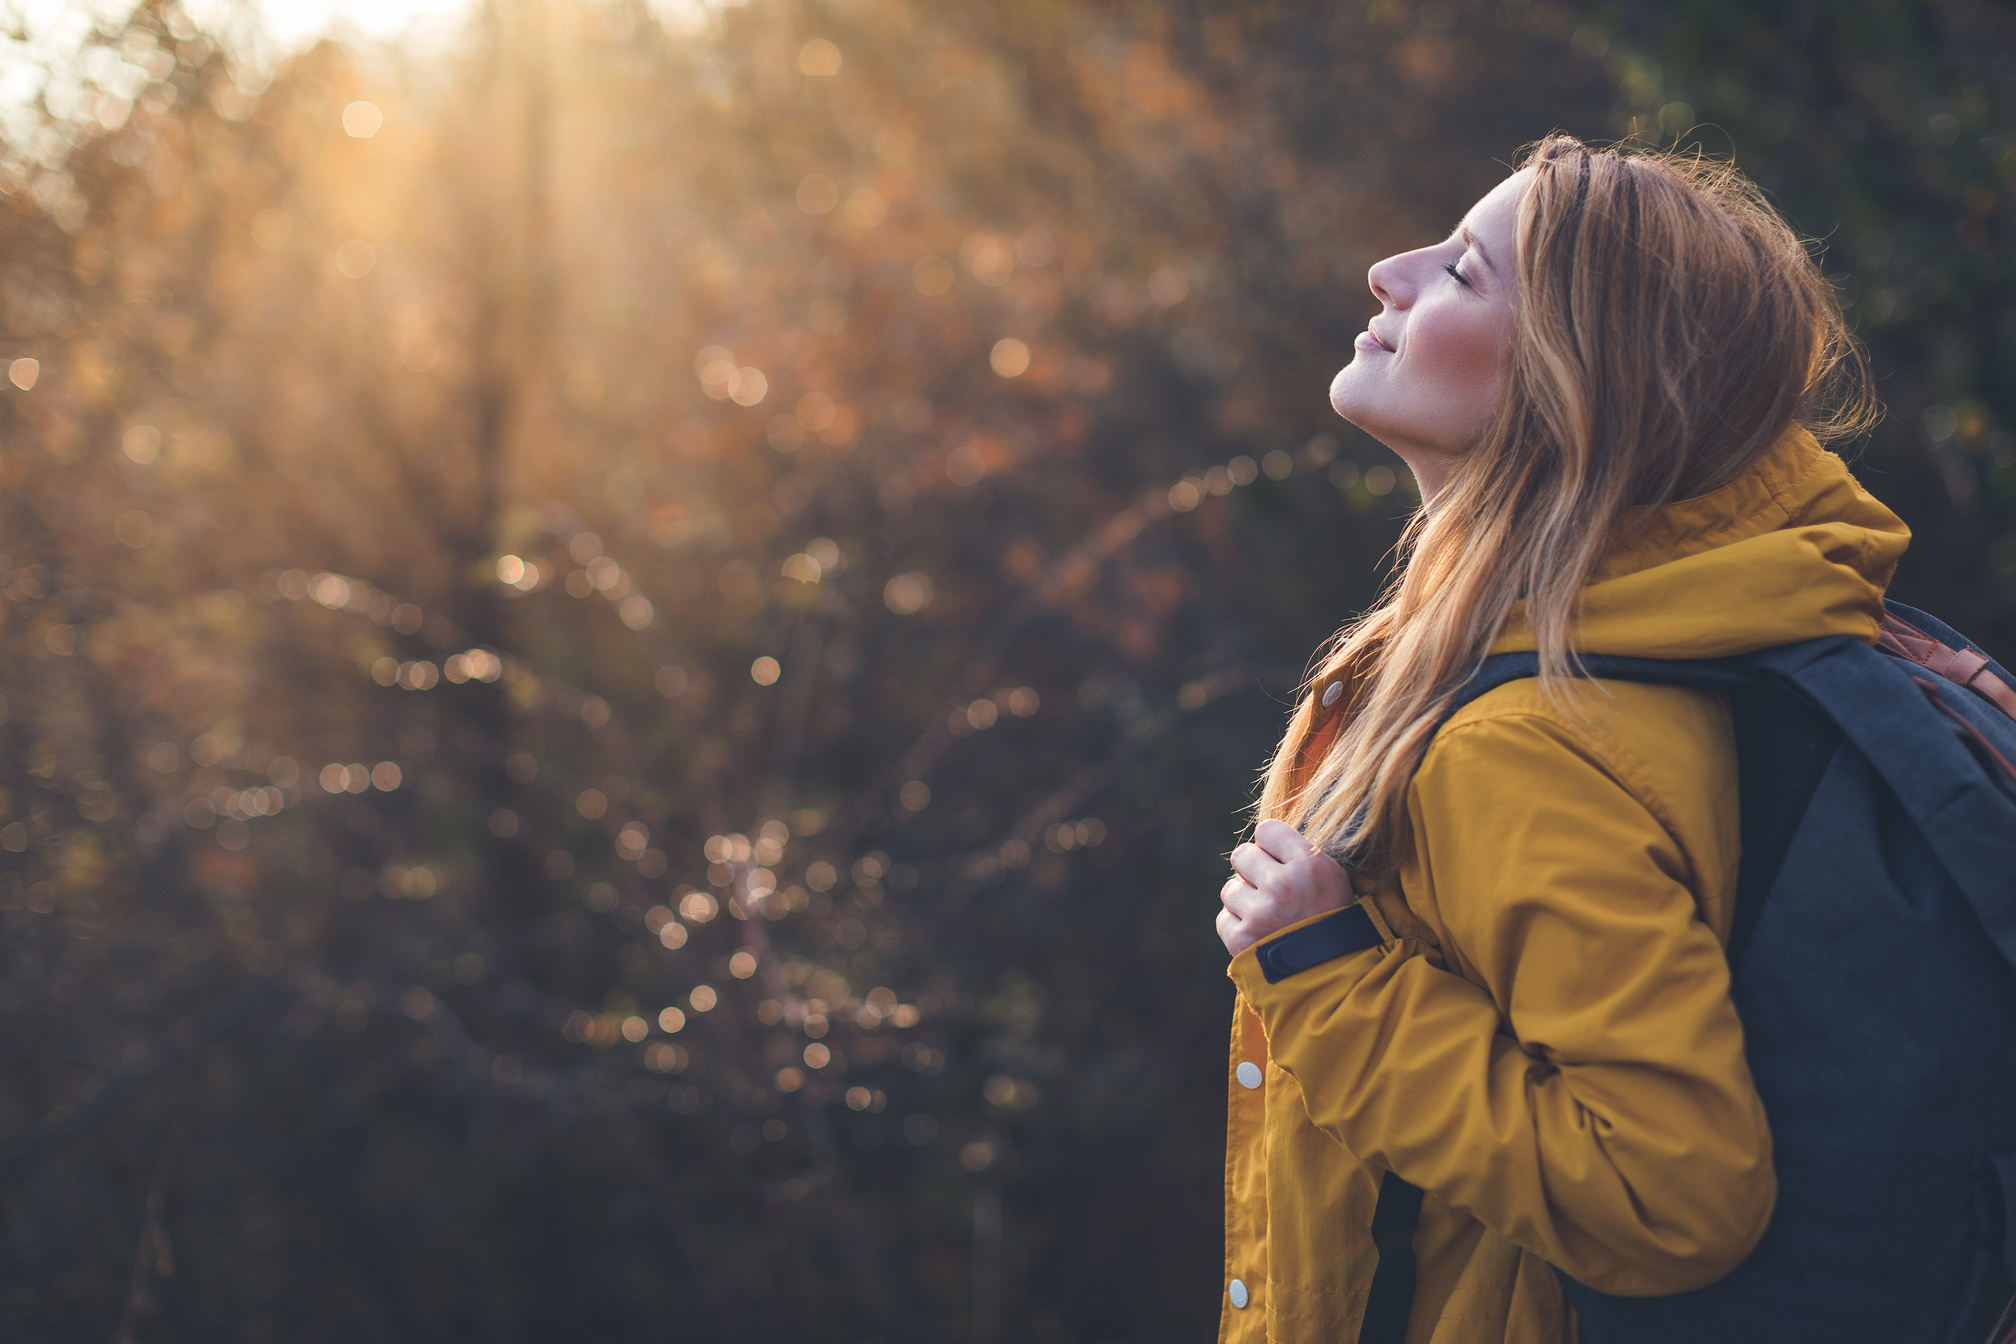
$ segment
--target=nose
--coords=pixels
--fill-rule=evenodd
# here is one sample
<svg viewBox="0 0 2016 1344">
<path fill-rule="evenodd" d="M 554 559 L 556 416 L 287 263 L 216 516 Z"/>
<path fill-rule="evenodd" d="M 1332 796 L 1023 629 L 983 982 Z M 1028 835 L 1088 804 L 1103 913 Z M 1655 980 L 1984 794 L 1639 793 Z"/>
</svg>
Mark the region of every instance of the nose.
<svg viewBox="0 0 2016 1344">
<path fill-rule="evenodd" d="M 1411 295 L 1411 288 L 1406 279 L 1405 267 L 1401 264 L 1407 253 L 1388 257 L 1373 264 L 1368 270 L 1368 286 L 1376 298 L 1387 308 L 1404 308 Z"/>
</svg>

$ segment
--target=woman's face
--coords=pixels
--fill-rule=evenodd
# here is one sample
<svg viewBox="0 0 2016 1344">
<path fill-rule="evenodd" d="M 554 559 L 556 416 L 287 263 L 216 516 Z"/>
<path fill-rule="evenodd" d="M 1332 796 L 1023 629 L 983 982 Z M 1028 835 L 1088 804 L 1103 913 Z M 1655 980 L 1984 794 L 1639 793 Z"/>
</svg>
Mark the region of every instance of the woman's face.
<svg viewBox="0 0 2016 1344">
<path fill-rule="evenodd" d="M 1435 495 L 1454 463 L 1476 443 L 1486 429 L 1499 395 L 1518 302 L 1513 267 L 1517 209 L 1534 175 L 1528 170 L 1512 175 L 1472 207 L 1454 234 L 1444 242 L 1384 259 L 1369 269 L 1368 282 L 1383 308 L 1356 339 L 1353 361 L 1334 377 L 1329 395 L 1334 410 L 1397 452 L 1415 473 L 1425 500 Z"/>
</svg>

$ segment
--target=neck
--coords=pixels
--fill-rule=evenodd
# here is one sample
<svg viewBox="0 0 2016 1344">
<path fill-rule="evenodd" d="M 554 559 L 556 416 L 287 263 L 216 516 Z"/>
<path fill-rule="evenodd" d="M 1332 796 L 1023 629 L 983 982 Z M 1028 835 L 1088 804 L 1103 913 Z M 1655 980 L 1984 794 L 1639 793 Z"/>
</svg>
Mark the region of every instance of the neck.
<svg viewBox="0 0 2016 1344">
<path fill-rule="evenodd" d="M 1389 445 L 1403 461 L 1415 479 L 1423 509 L 1431 509 L 1453 471 L 1456 459 L 1444 454 L 1425 452 L 1415 448 Z"/>
</svg>

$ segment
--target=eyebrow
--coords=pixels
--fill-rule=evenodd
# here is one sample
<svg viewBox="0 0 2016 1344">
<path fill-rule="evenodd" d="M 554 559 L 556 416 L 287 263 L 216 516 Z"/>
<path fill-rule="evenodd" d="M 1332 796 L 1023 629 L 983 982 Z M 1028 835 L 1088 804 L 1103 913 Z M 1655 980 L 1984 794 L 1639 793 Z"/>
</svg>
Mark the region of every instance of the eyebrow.
<svg viewBox="0 0 2016 1344">
<path fill-rule="evenodd" d="M 1474 234 L 1465 226 L 1459 226 L 1458 233 L 1461 238 L 1468 246 L 1476 251 L 1486 267 L 1495 273 L 1496 268 L 1490 257 Z"/>
</svg>

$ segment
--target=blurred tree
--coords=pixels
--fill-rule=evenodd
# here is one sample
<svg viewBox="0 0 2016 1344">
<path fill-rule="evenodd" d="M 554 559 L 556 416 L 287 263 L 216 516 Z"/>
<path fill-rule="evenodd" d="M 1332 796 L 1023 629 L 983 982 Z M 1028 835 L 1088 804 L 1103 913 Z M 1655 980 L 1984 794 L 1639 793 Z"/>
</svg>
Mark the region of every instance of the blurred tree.
<svg viewBox="0 0 2016 1344">
<path fill-rule="evenodd" d="M 1553 128 L 1674 138 L 1710 108 L 1805 226 L 1852 201 L 1860 237 L 1935 227 L 1941 195 L 1898 201 L 1888 178 L 1812 179 L 1784 86 L 1725 114 L 1710 96 L 1808 37 L 1706 5 L 974 6 L 752 4 L 658 15 L 640 4 L 494 0 L 452 47 L 313 48 L 262 74 L 244 32 L 151 0 L 71 52 L 39 47 L 43 94 L 8 123 L 0 215 L 0 476 L 7 486 L 0 777 L 0 1184 L 10 1205 L 0 1318 L 14 1334 L 311 1338 L 1168 1339 L 1206 1329 L 1217 1298 L 1225 985 L 1209 915 L 1240 811 L 1309 652 L 1372 595 L 1409 499 L 1391 456 L 1331 418 L 1322 391 L 1367 311 L 1366 265 L 1447 228 L 1522 142 Z M 1963 514 L 1910 591 L 1978 628 L 2007 612 L 1978 558 L 2007 536 L 2006 419 L 1973 304 L 2007 229 L 2006 154 L 1969 260 L 1937 301 L 1910 287 L 1941 252 L 1861 276 L 1860 310 L 1911 396 L 1878 461 L 1907 506 Z M 1880 35 L 1973 139 L 1910 141 L 1894 171 L 1912 182 L 2007 121 L 1957 90 L 1952 43 L 1990 52 L 1956 8 Z M 1810 51 L 1864 50 L 1828 16 Z"/>
<path fill-rule="evenodd" d="M 1936 610 L 2005 660 L 2016 653 L 2016 299 L 2009 262 L 2016 226 L 2016 14 L 1990 0 L 1866 0 L 1743 4 L 1704 2 L 1596 6 L 1574 37 L 1579 48 L 1603 56 L 1620 91 L 1619 129 L 1734 155 L 1821 246 L 1873 362 L 1888 414 L 1860 464 L 1872 487 L 1912 523 L 1915 540 L 1895 590 L 1901 600 Z"/>
</svg>

